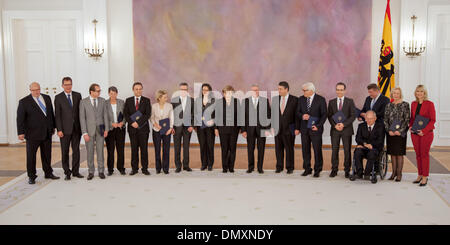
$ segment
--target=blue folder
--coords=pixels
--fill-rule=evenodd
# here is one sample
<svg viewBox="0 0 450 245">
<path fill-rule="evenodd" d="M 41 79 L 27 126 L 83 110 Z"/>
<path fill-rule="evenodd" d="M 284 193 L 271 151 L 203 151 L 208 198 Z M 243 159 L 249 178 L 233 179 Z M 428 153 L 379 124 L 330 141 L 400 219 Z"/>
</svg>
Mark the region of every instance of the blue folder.
<svg viewBox="0 0 450 245">
<path fill-rule="evenodd" d="M 318 117 L 314 117 L 310 116 L 310 119 L 309 117 L 307 128 L 309 128 L 309 129 L 313 127 L 311 126 L 316 126 L 319 120 L 319 118 Z"/>
<path fill-rule="evenodd" d="M 415 120 L 413 124 L 412 129 L 411 129 L 413 133 L 417 133 L 418 130 L 421 130 L 425 128 L 428 124 L 430 120 L 429 118 L 424 117 L 420 115 L 416 115 Z"/>
<path fill-rule="evenodd" d="M 170 119 L 168 118 L 164 118 L 166 119 L 163 119 L 159 121 L 159 126 L 160 124 L 161 128 L 159 131 L 160 135 L 165 135 L 170 128 Z"/>
<path fill-rule="evenodd" d="M 337 124 L 339 123 L 343 123 L 346 119 L 346 118 L 345 114 L 341 111 L 339 111 L 332 116 L 333 121 Z"/>
</svg>

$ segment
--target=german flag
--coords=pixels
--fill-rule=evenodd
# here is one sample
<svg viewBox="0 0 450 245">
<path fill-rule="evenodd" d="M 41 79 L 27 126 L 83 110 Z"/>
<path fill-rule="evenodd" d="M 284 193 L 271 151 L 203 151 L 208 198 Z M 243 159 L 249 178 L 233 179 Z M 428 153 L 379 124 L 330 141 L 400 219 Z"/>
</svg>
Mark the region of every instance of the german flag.
<svg viewBox="0 0 450 245">
<path fill-rule="evenodd" d="M 383 35 L 381 46 L 378 79 L 378 86 L 380 87 L 381 91 L 385 96 L 390 97 L 390 90 L 395 87 L 394 56 L 393 49 L 392 34 L 391 23 L 390 4 L 390 0 L 387 0 L 387 5 L 384 22 Z"/>
</svg>

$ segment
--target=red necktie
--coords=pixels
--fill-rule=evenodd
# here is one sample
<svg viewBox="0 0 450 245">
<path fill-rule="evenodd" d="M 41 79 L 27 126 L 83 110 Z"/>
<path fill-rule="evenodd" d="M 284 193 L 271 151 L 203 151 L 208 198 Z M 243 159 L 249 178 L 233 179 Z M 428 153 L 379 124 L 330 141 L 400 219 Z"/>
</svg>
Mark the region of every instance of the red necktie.
<svg viewBox="0 0 450 245">
<path fill-rule="evenodd" d="M 136 98 L 136 112 L 139 108 L 139 100 L 140 99 Z"/>
<path fill-rule="evenodd" d="M 342 109 L 342 100 L 340 97 L 339 102 L 339 106 L 338 110 L 341 111 Z"/>
</svg>

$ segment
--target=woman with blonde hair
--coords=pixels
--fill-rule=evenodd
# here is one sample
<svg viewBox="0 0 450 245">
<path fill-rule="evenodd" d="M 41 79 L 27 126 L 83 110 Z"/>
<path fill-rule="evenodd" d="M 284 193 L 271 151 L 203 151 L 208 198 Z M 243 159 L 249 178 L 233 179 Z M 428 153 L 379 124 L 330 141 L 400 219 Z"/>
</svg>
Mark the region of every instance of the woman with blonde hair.
<svg viewBox="0 0 450 245">
<path fill-rule="evenodd" d="M 163 90 L 158 90 L 156 93 L 156 97 L 157 103 L 152 105 L 152 113 L 150 119 L 153 126 L 152 134 L 155 151 L 155 160 L 156 170 L 157 174 L 161 173 L 161 167 L 166 175 L 169 173 L 170 144 L 174 121 L 174 117 L 173 108 L 172 104 L 168 102 L 168 95 L 167 91 Z M 161 120 L 166 120 L 169 119 L 169 125 L 160 125 Z M 162 162 L 161 161 L 161 142 L 163 146 L 162 149 L 163 153 Z"/>
<path fill-rule="evenodd" d="M 404 155 L 406 155 L 407 133 L 409 124 L 410 116 L 410 108 L 409 103 L 403 101 L 403 97 L 401 88 L 397 87 L 391 90 L 391 98 L 394 100 L 386 106 L 384 117 L 384 121 L 385 129 L 388 133 L 387 140 L 387 153 L 391 155 L 392 163 L 392 174 L 389 180 L 394 180 L 394 177 L 396 182 L 400 182 L 402 178 L 402 172 L 404 161 Z"/>
<path fill-rule="evenodd" d="M 418 186 L 426 186 L 428 181 L 430 160 L 429 158 L 429 154 L 431 146 L 434 136 L 433 132 L 436 119 L 436 115 L 434 103 L 428 100 L 428 94 L 426 89 L 424 85 L 418 85 L 415 91 L 415 95 L 416 101 L 413 102 L 411 106 L 411 117 L 409 125 L 410 130 L 413 126 L 417 116 L 419 115 L 428 119 L 429 121 L 424 128 L 415 132 L 411 131 L 412 140 L 416 154 L 417 165 L 418 171 L 418 178 L 412 183 L 421 184 Z"/>
</svg>

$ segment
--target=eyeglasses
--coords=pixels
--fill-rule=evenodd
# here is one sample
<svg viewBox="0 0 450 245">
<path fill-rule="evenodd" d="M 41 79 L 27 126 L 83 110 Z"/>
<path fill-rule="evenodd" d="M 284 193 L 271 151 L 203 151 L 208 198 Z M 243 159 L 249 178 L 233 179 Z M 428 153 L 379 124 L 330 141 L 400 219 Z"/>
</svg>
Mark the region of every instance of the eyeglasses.
<svg viewBox="0 0 450 245">
<path fill-rule="evenodd" d="M 101 90 L 95 90 L 95 92 L 99 92 L 100 94 Z"/>
</svg>

